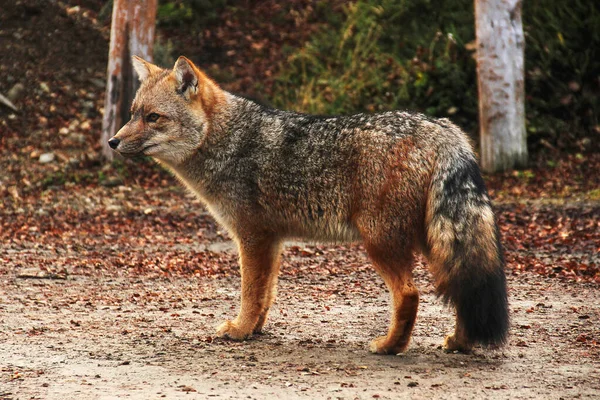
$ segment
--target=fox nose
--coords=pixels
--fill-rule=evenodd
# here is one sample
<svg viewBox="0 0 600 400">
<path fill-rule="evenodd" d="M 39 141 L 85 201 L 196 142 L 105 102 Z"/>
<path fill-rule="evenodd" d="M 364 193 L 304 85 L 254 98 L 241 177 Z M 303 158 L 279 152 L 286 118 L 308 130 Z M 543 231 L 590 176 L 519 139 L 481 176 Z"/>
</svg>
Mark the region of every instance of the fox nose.
<svg viewBox="0 0 600 400">
<path fill-rule="evenodd" d="M 120 142 L 120 139 L 114 137 L 108 140 L 109 147 L 110 146 L 112 149 L 116 149 L 118 146 Z"/>
</svg>

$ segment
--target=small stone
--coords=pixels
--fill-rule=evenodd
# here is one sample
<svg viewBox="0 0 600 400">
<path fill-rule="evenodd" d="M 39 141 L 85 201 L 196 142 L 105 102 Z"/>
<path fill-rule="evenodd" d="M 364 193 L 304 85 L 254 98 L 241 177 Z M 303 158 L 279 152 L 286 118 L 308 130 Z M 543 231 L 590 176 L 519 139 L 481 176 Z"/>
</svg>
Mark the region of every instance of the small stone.
<svg viewBox="0 0 600 400">
<path fill-rule="evenodd" d="M 69 15 L 73 15 L 79 13 L 81 9 L 80 6 L 76 6 L 68 8 L 67 7 L 66 13 Z"/>
<path fill-rule="evenodd" d="M 39 162 L 43 164 L 52 162 L 53 160 L 54 162 L 55 157 L 54 153 L 43 153 L 45 154 L 41 154 L 39 158 Z"/>
<path fill-rule="evenodd" d="M 7 95 L 8 99 L 12 101 L 13 102 L 17 100 L 22 97 L 25 88 L 23 84 L 19 83 L 17 83 L 8 91 Z"/>
<path fill-rule="evenodd" d="M 79 127 L 81 130 L 85 130 L 86 131 L 91 129 L 91 125 L 89 121 L 86 120 L 81 123 Z"/>
<path fill-rule="evenodd" d="M 50 89 L 47 83 L 45 82 L 40 82 L 40 85 L 39 85 L 42 90 L 47 93 L 50 93 Z"/>
<path fill-rule="evenodd" d="M 80 123 L 78 120 L 73 120 L 69 125 L 68 129 L 71 131 L 73 131 L 77 129 L 79 127 Z"/>
<path fill-rule="evenodd" d="M 123 207 L 119 205 L 113 204 L 112 205 L 108 205 L 106 208 L 106 211 L 111 212 L 118 212 L 124 209 L 123 208 Z"/>
</svg>

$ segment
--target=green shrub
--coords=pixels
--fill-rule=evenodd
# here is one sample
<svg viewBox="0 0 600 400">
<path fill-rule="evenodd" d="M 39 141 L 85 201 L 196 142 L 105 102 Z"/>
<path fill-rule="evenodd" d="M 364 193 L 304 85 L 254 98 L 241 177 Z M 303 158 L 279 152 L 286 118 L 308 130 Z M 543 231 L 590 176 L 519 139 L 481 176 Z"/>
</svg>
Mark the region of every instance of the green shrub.
<svg viewBox="0 0 600 400">
<path fill-rule="evenodd" d="M 435 9 L 429 1 L 423 1 L 423 7 L 416 7 L 417 2 L 385 1 L 357 1 L 346 6 L 344 10 L 346 18 L 329 26 L 301 49 L 290 54 L 275 84 L 276 98 L 272 100 L 276 106 L 313 113 L 336 114 L 406 108 L 420 110 L 435 116 L 453 115 L 454 119 L 470 128 L 475 126 L 476 106 L 476 82 L 473 72 L 476 65 L 464 45 L 471 37 L 462 38 L 463 32 L 452 29 L 452 24 L 447 22 L 448 31 L 442 31 L 434 24 L 420 30 L 426 32 L 416 35 L 415 15 Z"/>
<path fill-rule="evenodd" d="M 178 28 L 182 27 L 199 29 L 199 28 L 217 20 L 220 12 L 226 4 L 228 0 L 172 0 L 170 1 L 161 1 L 158 7 L 157 14 L 157 21 L 160 26 Z"/>
<path fill-rule="evenodd" d="M 593 131 L 599 127 L 600 101 L 600 9 L 596 1 L 576 0 L 565 2 L 558 0 L 526 0 L 524 4 L 523 17 L 526 36 L 526 62 L 527 76 L 526 83 L 528 128 L 531 136 L 543 136 L 549 138 L 552 143 L 560 145 L 573 143 L 577 138 L 584 136 L 596 136 L 597 143 L 599 132 Z"/>
<path fill-rule="evenodd" d="M 157 37 L 154 44 L 153 51 L 153 60 L 155 64 L 164 68 L 171 68 L 174 64 L 176 60 L 176 51 L 172 41 L 170 39 L 164 40 L 160 37 Z"/>
<path fill-rule="evenodd" d="M 306 112 L 333 114 L 407 108 L 421 111 L 434 116 L 448 116 L 473 134 L 477 128 L 477 99 L 476 66 L 472 53 L 474 37 L 474 19 L 473 2 L 464 0 L 359 0 L 345 6 L 343 18 L 332 18 L 312 40 L 300 49 L 288 49 L 288 56 L 275 83 L 273 103 L 277 106 Z M 570 2 L 559 0 L 529 0 L 524 2 L 523 17 L 526 36 L 526 110 L 529 130 L 533 138 L 545 136 L 556 144 L 574 144 L 578 137 L 597 135 L 598 126 L 600 83 L 600 15 L 596 2 L 577 0 Z"/>
<path fill-rule="evenodd" d="M 337 114 L 404 108 L 421 111 L 433 116 L 447 116 L 474 135 L 477 130 L 477 97 L 476 64 L 473 58 L 475 31 L 473 0 L 356 0 L 340 8 L 341 1 L 314 1 L 311 22 L 322 27 L 307 43 L 299 48 L 286 47 L 273 86 L 258 78 L 257 93 L 274 93 L 271 101 L 275 106 L 312 113 Z M 523 2 L 523 20 L 526 39 L 525 61 L 526 75 L 526 113 L 531 145 L 543 138 L 555 145 L 580 149 L 577 144 L 585 137 L 593 144 L 600 145 L 600 3 L 587 0 L 528 0 Z M 224 10 L 236 10 L 240 18 L 258 18 L 250 11 L 253 3 L 236 3 L 226 0 L 173 0 L 161 2 L 158 13 L 159 26 L 187 31 L 190 35 L 226 22 L 221 19 Z M 157 59 L 168 61 L 175 52 L 169 41 L 157 47 Z M 228 70 L 220 65 L 212 73 L 221 81 Z M 293 2 L 281 7 L 281 13 L 291 13 L 294 7 Z M 294 29 L 282 23 L 280 29 Z M 257 29 L 258 34 L 269 35 Z"/>
</svg>

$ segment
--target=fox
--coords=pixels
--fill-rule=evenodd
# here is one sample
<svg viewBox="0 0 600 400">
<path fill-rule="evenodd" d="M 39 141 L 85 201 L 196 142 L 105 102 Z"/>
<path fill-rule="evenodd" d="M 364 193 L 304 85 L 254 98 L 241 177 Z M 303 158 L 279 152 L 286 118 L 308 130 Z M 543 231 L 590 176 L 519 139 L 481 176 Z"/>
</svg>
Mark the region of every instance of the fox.
<svg viewBox="0 0 600 400">
<path fill-rule="evenodd" d="M 507 343 L 509 320 L 505 265 L 498 227 L 487 190 L 468 136 L 448 119 L 437 119 L 413 112 L 396 111 L 340 116 L 312 115 L 275 109 L 224 90 L 188 58 L 180 56 L 172 69 L 164 69 L 134 55 L 132 63 L 141 84 L 131 105 L 131 118 L 108 142 L 109 147 L 124 157 L 149 156 L 170 171 L 199 198 L 218 223 L 226 229 L 237 245 L 241 275 L 241 302 L 238 315 L 217 327 L 217 336 L 233 340 L 245 340 L 262 331 L 276 295 L 282 245 L 289 240 L 332 243 L 361 242 L 374 268 L 384 281 L 391 296 L 391 320 L 387 334 L 370 341 L 369 349 L 372 353 L 397 355 L 407 350 L 416 318 L 420 296 L 412 275 L 415 258 L 418 253 L 425 255 L 438 294 L 445 304 L 456 310 L 454 332 L 445 337 L 443 348 L 449 352 L 470 352 L 475 345 L 497 348 Z"/>
</svg>

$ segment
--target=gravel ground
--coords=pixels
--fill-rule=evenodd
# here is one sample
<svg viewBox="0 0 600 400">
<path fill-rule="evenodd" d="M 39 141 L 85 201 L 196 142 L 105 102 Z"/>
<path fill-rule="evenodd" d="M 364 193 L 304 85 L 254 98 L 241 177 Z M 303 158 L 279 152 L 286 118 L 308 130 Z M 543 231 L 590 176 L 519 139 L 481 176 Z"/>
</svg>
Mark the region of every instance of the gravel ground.
<svg viewBox="0 0 600 400">
<path fill-rule="evenodd" d="M 219 321 L 234 316 L 238 305 L 239 276 L 152 278 L 141 276 L 27 274 L 26 270 L 5 271 L 0 291 L 0 399 L 217 398 L 281 398 L 342 399 L 401 398 L 425 399 L 542 398 L 598 398 L 600 394 L 600 351 L 591 339 L 599 337 L 600 306 L 598 286 L 558 282 L 527 274 L 509 277 L 512 324 L 509 346 L 500 350 L 476 349 L 473 355 L 445 354 L 440 348 L 444 335 L 452 330 L 453 315 L 435 296 L 427 272 L 419 265 L 416 270 L 422 299 L 410 349 L 402 356 L 378 356 L 367 353 L 368 340 L 385 332 L 388 318 L 388 296 L 379 277 L 369 269 L 334 274 L 306 271 L 299 275 L 282 274 L 279 295 L 264 334 L 242 343 L 220 340 L 212 336 Z M 214 246 L 231 253 L 227 241 Z"/>
</svg>

